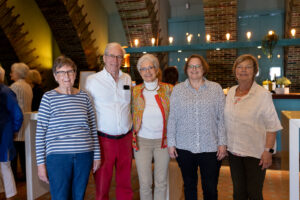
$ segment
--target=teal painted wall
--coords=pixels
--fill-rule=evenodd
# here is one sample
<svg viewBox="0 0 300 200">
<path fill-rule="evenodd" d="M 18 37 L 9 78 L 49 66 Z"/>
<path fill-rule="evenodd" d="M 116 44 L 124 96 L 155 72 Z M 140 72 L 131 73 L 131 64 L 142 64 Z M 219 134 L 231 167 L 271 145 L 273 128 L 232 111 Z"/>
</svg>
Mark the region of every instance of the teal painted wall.
<svg viewBox="0 0 300 200">
<path fill-rule="evenodd" d="M 238 41 L 246 41 L 246 32 L 251 30 L 252 34 L 251 41 L 255 41 L 262 40 L 269 30 L 274 30 L 276 34 L 278 34 L 280 39 L 283 37 L 284 23 L 284 12 L 280 10 L 275 10 L 273 11 L 268 11 L 256 13 L 243 12 L 238 14 Z M 191 44 L 205 43 L 205 33 L 204 16 L 193 16 L 191 17 L 176 17 L 168 19 L 168 24 L 169 36 L 174 36 L 174 45 L 182 45 L 187 44 L 186 37 L 186 33 L 194 34 Z M 249 53 L 256 56 L 260 55 L 259 64 L 260 68 L 259 75 L 256 79 L 260 85 L 264 79 L 270 79 L 269 72 L 270 67 L 281 67 L 281 75 L 283 75 L 283 48 L 281 47 L 274 48 L 273 59 L 269 60 L 265 54 L 264 56 L 262 49 L 252 48 L 246 48 L 238 49 L 238 55 Z M 176 53 L 169 53 L 169 65 L 176 65 L 179 71 L 179 81 L 183 81 L 186 77 L 183 72 L 184 60 L 193 53 L 197 53 L 205 57 L 205 51 L 186 51 L 188 52 Z M 280 58 L 276 58 L 279 53 Z M 201 37 L 197 37 L 199 33 Z"/>
<path fill-rule="evenodd" d="M 275 108 L 279 117 L 279 118 L 281 122 L 281 111 L 285 110 L 286 111 L 299 111 L 300 109 L 300 99 L 275 99 L 273 100 L 275 107 Z M 281 151 L 281 132 L 280 130 L 277 134 L 276 141 L 277 139 L 277 151 Z"/>
</svg>

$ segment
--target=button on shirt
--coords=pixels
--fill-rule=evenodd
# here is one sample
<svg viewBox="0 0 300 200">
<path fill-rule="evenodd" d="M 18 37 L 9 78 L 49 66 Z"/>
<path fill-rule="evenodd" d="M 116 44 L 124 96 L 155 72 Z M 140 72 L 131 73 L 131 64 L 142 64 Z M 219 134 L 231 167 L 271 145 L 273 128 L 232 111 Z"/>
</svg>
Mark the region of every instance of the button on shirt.
<svg viewBox="0 0 300 200">
<path fill-rule="evenodd" d="M 218 83 L 212 82 L 205 79 L 204 84 L 197 90 L 192 87 L 188 79 L 184 82 L 176 85 L 173 90 L 170 103 L 170 112 L 167 129 L 168 145 L 169 147 L 174 146 L 180 149 L 188 150 L 193 153 L 212 152 L 216 152 L 219 145 L 226 145 L 226 138 L 223 112 L 224 114 L 224 108 L 225 98 L 222 89 Z"/>
<path fill-rule="evenodd" d="M 100 131 L 110 135 L 119 135 L 127 133 L 132 127 L 132 122 L 130 109 L 131 95 L 131 79 L 129 75 L 120 71 L 119 72 L 119 79 L 117 83 L 108 71 L 104 68 L 102 71 L 92 75 L 87 78 L 86 88 L 92 98 L 93 103 L 95 108 L 97 121 L 97 129 Z"/>
<path fill-rule="evenodd" d="M 229 90 L 226 98 L 225 111 L 225 123 L 228 141 L 228 151 L 243 156 L 248 156 L 260 159 L 265 147 L 266 139 L 266 132 L 275 132 L 281 130 L 282 128 L 275 109 L 270 92 L 265 89 L 254 82 L 252 86 L 247 95 L 243 96 L 239 101 L 236 101 L 235 96 L 236 88 L 239 86 L 234 86 Z"/>
</svg>

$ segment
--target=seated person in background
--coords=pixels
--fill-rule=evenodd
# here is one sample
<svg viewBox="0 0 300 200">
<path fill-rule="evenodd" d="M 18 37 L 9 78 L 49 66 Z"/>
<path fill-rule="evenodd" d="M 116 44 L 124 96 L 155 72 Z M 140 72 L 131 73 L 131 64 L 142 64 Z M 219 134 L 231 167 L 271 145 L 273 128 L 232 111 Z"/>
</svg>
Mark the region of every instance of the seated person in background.
<svg viewBox="0 0 300 200">
<path fill-rule="evenodd" d="M 178 82 L 178 76 L 179 78 L 177 67 L 175 66 L 171 66 L 169 67 L 168 67 L 163 70 L 162 81 L 162 82 L 169 83 L 173 85 L 177 84 Z"/>
<path fill-rule="evenodd" d="M 44 93 L 44 91 L 41 85 L 42 79 L 40 74 L 39 71 L 35 70 L 30 70 L 27 75 L 26 80 L 30 85 L 32 88 L 33 95 L 32 104 L 32 111 L 37 111 L 39 107 L 40 103 L 41 100 Z"/>
<path fill-rule="evenodd" d="M 10 162 L 15 155 L 15 150 L 13 144 L 13 139 L 14 133 L 18 132 L 21 127 L 23 119 L 22 111 L 18 105 L 17 101 L 16 96 L 13 91 L 3 84 L 4 77 L 4 73 L 5 73 L 4 69 L 0 66 L 0 174 L 2 177 L 5 191 L 7 199 L 13 199 L 12 197 L 16 195 L 17 193 L 14 177 L 11 168 Z"/>
</svg>

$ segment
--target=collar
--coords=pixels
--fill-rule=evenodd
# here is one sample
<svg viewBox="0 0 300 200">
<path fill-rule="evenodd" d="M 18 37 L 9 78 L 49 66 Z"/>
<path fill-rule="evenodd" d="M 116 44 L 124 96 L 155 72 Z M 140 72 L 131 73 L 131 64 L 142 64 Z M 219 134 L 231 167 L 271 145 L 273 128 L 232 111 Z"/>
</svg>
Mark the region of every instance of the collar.
<svg viewBox="0 0 300 200">
<path fill-rule="evenodd" d="M 104 67 L 102 71 L 103 71 L 104 75 L 107 77 L 111 77 L 113 79 L 112 75 L 107 71 L 105 67 Z M 123 73 L 120 69 L 119 72 L 119 79 L 123 74 Z"/>
<path fill-rule="evenodd" d="M 204 77 L 203 76 L 204 82 L 204 84 L 199 87 L 199 89 L 203 88 L 207 88 L 208 87 L 208 83 L 209 81 Z M 194 89 L 191 85 L 189 79 L 187 78 L 184 82 L 184 84 L 187 88 Z"/>
<path fill-rule="evenodd" d="M 253 81 L 252 85 L 248 93 L 248 94 L 245 95 L 244 98 L 248 98 L 246 97 L 251 96 L 255 94 L 256 93 L 256 89 L 259 87 L 257 83 L 255 82 L 257 81 Z M 236 90 L 239 85 L 236 85 L 234 88 L 234 96 L 233 94 L 232 98 L 233 100 L 235 96 Z"/>
</svg>

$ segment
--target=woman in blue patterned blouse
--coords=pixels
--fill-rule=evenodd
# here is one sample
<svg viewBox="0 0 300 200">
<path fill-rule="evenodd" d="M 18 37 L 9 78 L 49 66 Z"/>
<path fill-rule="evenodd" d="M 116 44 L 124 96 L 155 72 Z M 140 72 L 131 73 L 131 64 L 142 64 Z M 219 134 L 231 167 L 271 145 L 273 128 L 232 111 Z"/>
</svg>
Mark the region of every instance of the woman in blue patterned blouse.
<svg viewBox="0 0 300 200">
<path fill-rule="evenodd" d="M 83 91 L 73 87 L 76 76 L 76 65 L 72 60 L 63 56 L 59 56 L 55 61 L 52 69 L 55 79 L 60 86 L 44 94 L 38 112 L 38 116 L 36 138 L 36 151 L 38 170 L 38 175 L 41 180 L 50 184 L 50 191 L 52 200 L 83 199 L 88 181 L 91 167 L 94 173 L 100 166 L 100 151 L 97 134 L 94 110 L 91 102 L 87 93 Z"/>
<path fill-rule="evenodd" d="M 184 192 L 186 200 L 197 200 L 197 185 L 198 181 L 197 172 L 199 166 L 200 168 L 203 193 L 204 200 L 214 200 L 218 199 L 217 188 L 221 160 L 226 156 L 226 137 L 224 123 L 224 95 L 222 89 L 219 84 L 208 80 L 205 77 L 209 70 L 209 66 L 202 56 L 195 54 L 189 57 L 184 67 L 184 71 L 188 78 L 183 82 L 175 86 L 172 93 L 170 103 L 170 112 L 167 129 L 168 147 L 170 157 L 176 159 L 181 170 L 184 183 Z"/>
</svg>

